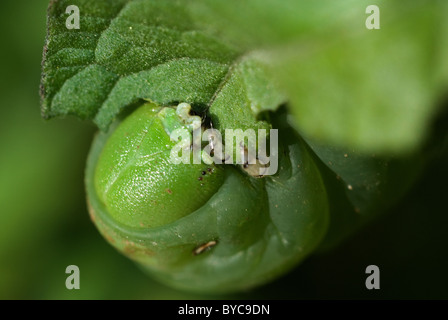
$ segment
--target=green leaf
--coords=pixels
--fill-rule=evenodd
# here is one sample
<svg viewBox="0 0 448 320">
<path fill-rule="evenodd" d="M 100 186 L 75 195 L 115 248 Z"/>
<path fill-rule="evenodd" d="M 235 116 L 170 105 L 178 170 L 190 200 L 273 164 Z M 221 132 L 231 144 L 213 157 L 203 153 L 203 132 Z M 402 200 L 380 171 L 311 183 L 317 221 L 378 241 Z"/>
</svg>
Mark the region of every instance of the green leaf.
<svg viewBox="0 0 448 320">
<path fill-rule="evenodd" d="M 365 28 L 367 0 L 337 2 L 328 0 L 312 1 L 237 0 L 213 1 L 208 0 L 160 2 L 148 0 L 114 1 L 59 1 L 51 1 L 49 12 L 49 27 L 42 81 L 42 111 L 45 118 L 73 114 L 84 119 L 92 119 L 104 131 L 124 108 L 143 99 L 162 105 L 169 105 L 180 101 L 190 103 L 199 112 L 209 109 L 217 126 L 227 126 L 239 116 L 248 127 L 258 128 L 257 116 L 260 111 L 274 109 L 287 99 L 300 131 L 323 143 L 358 149 L 363 152 L 398 153 L 415 149 L 424 139 L 438 102 L 448 84 L 446 21 L 446 2 L 438 0 L 412 0 L 403 5 L 402 1 L 395 0 L 379 3 L 381 30 L 369 30 Z M 81 30 L 65 29 L 65 7 L 78 4 L 81 12 Z M 274 77 L 285 98 L 274 90 L 262 90 L 276 87 Z"/>
<path fill-rule="evenodd" d="M 286 100 L 276 90 L 270 82 L 266 67 L 259 67 L 264 63 L 196 28 L 181 2 L 162 2 L 147 0 L 121 1 L 96 1 L 94 5 L 87 1 L 51 1 L 49 12 L 49 28 L 43 67 L 42 88 L 42 111 L 45 118 L 68 115 L 74 115 L 83 119 L 91 119 L 104 131 L 125 108 L 145 99 L 163 106 L 184 102 L 192 104 L 195 111 L 202 112 L 208 109 L 221 119 L 215 123 L 221 128 L 233 127 L 237 118 L 246 127 L 256 128 L 262 125 L 255 118 L 260 111 L 273 110 Z M 65 28 L 65 8 L 69 5 L 77 5 L 80 10 L 80 30 L 69 30 Z"/>
</svg>

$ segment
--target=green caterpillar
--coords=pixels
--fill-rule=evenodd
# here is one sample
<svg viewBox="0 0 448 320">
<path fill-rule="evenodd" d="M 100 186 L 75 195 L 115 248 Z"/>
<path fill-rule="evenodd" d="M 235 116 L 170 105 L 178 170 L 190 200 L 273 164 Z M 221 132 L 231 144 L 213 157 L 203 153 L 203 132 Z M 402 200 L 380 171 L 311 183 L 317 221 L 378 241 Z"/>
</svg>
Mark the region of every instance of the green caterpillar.
<svg viewBox="0 0 448 320">
<path fill-rule="evenodd" d="M 221 164 L 174 164 L 170 162 L 170 150 L 178 143 L 170 138 L 170 133 L 174 128 L 187 127 L 186 119 L 170 108 L 164 108 L 151 104 L 144 104 L 123 120 L 116 123 L 108 133 L 99 133 L 93 143 L 87 165 L 86 182 L 91 217 L 103 236 L 118 250 L 136 262 L 154 277 L 171 286 L 190 291 L 222 293 L 247 289 L 269 282 L 294 267 L 319 246 L 326 247 L 335 245 L 386 206 L 391 194 L 397 197 L 404 181 L 399 189 L 396 184 L 394 162 L 341 152 L 333 147 L 320 146 L 304 140 L 289 125 L 284 113 L 278 111 L 271 115 L 271 125 L 279 130 L 279 171 L 273 176 L 255 177 L 245 170 L 246 166 Z"/>
</svg>

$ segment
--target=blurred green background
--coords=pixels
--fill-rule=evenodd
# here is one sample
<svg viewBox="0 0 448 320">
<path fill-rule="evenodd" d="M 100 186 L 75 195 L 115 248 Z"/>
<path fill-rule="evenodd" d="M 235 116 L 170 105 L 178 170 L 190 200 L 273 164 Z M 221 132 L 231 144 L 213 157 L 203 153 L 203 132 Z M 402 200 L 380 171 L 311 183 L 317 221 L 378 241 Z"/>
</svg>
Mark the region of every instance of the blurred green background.
<svg viewBox="0 0 448 320">
<path fill-rule="evenodd" d="M 0 18 L 2 41 L 1 59 L 0 132 L 0 299 L 210 299 L 215 298 L 278 299 L 448 299 L 448 293 L 448 207 L 447 203 L 448 159 L 447 147 L 432 163 L 409 194 L 386 215 L 331 252 L 311 257 L 289 274 L 273 283 L 252 291 L 232 296 L 201 296 L 175 291 L 153 281 L 142 273 L 132 262 L 118 253 L 103 240 L 90 221 L 86 208 L 83 179 L 86 158 L 95 129 L 93 125 L 72 119 L 45 121 L 40 118 L 39 97 L 40 66 L 45 34 L 47 0 L 1 1 Z M 381 290 L 368 291 L 365 287 L 365 268 L 371 264 L 379 265 L 381 272 Z M 81 289 L 69 291 L 65 286 L 65 268 L 72 263 L 80 267 Z M 447 120 L 438 123 L 441 133 L 446 132 Z"/>
</svg>

